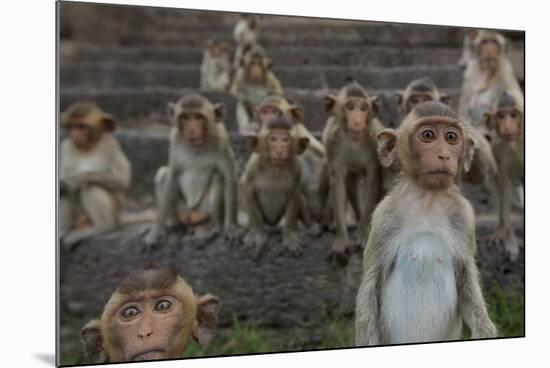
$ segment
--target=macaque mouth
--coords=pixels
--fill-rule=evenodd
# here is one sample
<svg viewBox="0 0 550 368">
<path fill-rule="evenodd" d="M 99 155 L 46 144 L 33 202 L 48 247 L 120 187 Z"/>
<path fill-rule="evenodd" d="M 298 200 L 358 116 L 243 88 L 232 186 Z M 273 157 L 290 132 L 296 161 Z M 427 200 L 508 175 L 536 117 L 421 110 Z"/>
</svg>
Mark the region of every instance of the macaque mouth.
<svg viewBox="0 0 550 368">
<path fill-rule="evenodd" d="M 504 141 L 510 142 L 516 139 L 518 135 L 519 134 L 511 133 L 504 133 L 506 134 L 501 133 L 500 136 Z"/>
<path fill-rule="evenodd" d="M 453 176 L 453 174 L 448 170 L 442 169 L 438 169 L 440 170 L 433 170 L 426 173 L 429 175 L 442 175 Z"/>
<path fill-rule="evenodd" d="M 161 349 L 152 349 L 154 350 L 149 350 L 135 355 L 129 360 L 134 361 L 138 361 L 151 360 L 160 359 L 164 356 L 165 352 L 165 350 Z"/>
</svg>

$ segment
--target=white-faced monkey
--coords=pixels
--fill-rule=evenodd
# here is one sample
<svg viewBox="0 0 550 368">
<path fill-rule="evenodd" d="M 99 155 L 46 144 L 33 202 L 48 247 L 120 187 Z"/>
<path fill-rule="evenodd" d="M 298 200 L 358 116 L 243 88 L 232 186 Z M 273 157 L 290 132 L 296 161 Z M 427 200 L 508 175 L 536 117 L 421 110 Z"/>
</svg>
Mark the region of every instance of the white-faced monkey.
<svg viewBox="0 0 550 368">
<path fill-rule="evenodd" d="M 521 184 L 523 178 L 524 164 L 523 104 L 518 102 L 512 95 L 505 93 L 498 102 L 492 112 L 485 113 L 485 123 L 488 129 L 492 134 L 492 148 L 499 168 L 497 183 L 498 188 L 499 224 L 498 229 L 489 239 L 489 243 L 493 245 L 503 245 L 513 261 L 517 258 L 519 251 L 519 245 L 515 235 L 513 226 L 511 222 L 511 211 L 514 185 Z"/>
<path fill-rule="evenodd" d="M 106 113 L 94 103 L 78 102 L 68 107 L 61 115 L 61 125 L 69 134 L 61 143 L 60 154 L 60 226 L 61 240 L 63 244 L 70 247 L 80 240 L 96 233 L 116 226 L 119 222 L 120 211 L 124 201 L 124 195 L 130 189 L 131 175 L 131 165 L 116 139 L 110 132 L 115 129 L 116 122 L 113 116 Z"/>
<path fill-rule="evenodd" d="M 219 307 L 219 299 L 211 294 L 196 296 L 186 281 L 174 272 L 164 269 L 151 268 L 131 272 L 122 282 L 108 301 L 100 318 L 89 322 L 81 329 L 81 341 L 88 359 L 90 363 L 104 363 L 181 358 L 191 336 L 201 345 L 208 343 L 214 335 Z"/>
<path fill-rule="evenodd" d="M 304 208 L 303 199 L 300 189 L 301 170 L 298 155 L 304 152 L 309 142 L 309 138 L 296 136 L 291 120 L 284 116 L 279 116 L 271 119 L 263 126 L 258 135 L 249 137 L 249 145 L 256 154 L 252 155 L 246 166 L 240 182 L 249 218 L 250 229 L 245 238 L 245 246 L 252 248 L 255 256 L 259 256 L 268 238 L 263 225 L 277 225 L 284 217 L 283 244 L 292 255 L 298 255 L 302 253 L 301 241 L 297 233 L 298 218 L 301 208 Z"/>
<path fill-rule="evenodd" d="M 169 161 L 167 166 L 159 168 L 155 178 L 158 212 L 157 225 L 147 234 L 146 242 L 152 245 L 165 236 L 167 226 L 174 225 L 178 223 L 196 230 L 198 236 L 207 236 L 217 231 L 223 227 L 227 236 L 232 237 L 236 235 L 237 217 L 237 182 L 236 165 L 233 152 L 230 146 L 227 132 L 221 120 L 223 107 L 221 104 L 214 105 L 203 96 L 196 94 L 188 94 L 179 99 L 176 103 L 168 103 L 168 114 L 174 126 L 170 133 Z"/>
<path fill-rule="evenodd" d="M 393 344 L 460 339 L 463 319 L 469 327 L 473 338 L 496 337 L 497 331 L 489 317 L 481 289 L 475 260 L 476 244 L 474 211 L 471 205 L 461 194 L 455 182 L 462 168 L 469 169 L 475 143 L 468 136 L 468 128 L 449 107 L 439 102 L 425 102 L 415 107 L 397 130 L 386 129 L 378 134 L 378 151 L 381 162 L 386 167 L 398 160 L 401 171 L 399 179 L 393 189 L 380 203 L 374 212 L 363 259 L 363 274 L 356 301 L 356 345 Z"/>
</svg>

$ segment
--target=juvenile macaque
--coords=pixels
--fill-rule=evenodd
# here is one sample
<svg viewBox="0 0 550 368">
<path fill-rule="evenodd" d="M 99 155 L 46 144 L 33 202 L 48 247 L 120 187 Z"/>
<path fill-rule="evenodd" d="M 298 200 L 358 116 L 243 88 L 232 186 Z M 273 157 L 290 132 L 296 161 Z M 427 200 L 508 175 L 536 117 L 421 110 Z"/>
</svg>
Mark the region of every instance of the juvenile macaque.
<svg viewBox="0 0 550 368">
<path fill-rule="evenodd" d="M 506 91 L 523 105 L 523 94 L 514 73 L 506 52 L 507 46 L 506 39 L 500 34 L 490 31 L 479 31 L 474 42 L 475 50 L 475 59 L 468 63 L 461 92 L 459 110 L 460 115 L 470 120 L 474 127 L 481 127 L 483 120 L 483 114 L 490 111 L 502 94 Z"/>
<path fill-rule="evenodd" d="M 503 245 L 508 252 L 512 260 L 516 260 L 519 253 L 519 246 L 511 220 L 511 211 L 514 186 L 519 187 L 521 192 L 521 183 L 523 179 L 524 165 L 523 107 L 523 103 L 516 101 L 513 96 L 505 93 L 498 102 L 492 112 L 485 113 L 485 123 L 488 129 L 492 134 L 492 147 L 498 166 L 498 175 L 497 184 L 498 188 L 499 222 L 498 228 L 489 239 L 489 243 L 493 245 Z"/>
<path fill-rule="evenodd" d="M 239 131 L 243 134 L 249 133 L 255 128 L 251 123 L 254 112 L 254 107 L 264 98 L 269 95 L 283 95 L 283 90 L 280 82 L 271 71 L 271 61 L 266 55 L 264 50 L 261 47 L 257 46 L 244 55 L 242 59 L 241 65 L 235 74 L 230 91 L 237 99 L 236 115 Z"/>
<path fill-rule="evenodd" d="M 227 46 L 226 42 L 212 41 L 208 41 L 203 57 L 203 60 L 201 66 L 201 90 L 212 90 L 225 91 L 229 88 L 231 67 L 229 61 Z"/>
<path fill-rule="evenodd" d="M 216 296 L 209 294 L 197 297 L 185 280 L 174 272 L 166 269 L 152 268 L 131 272 L 122 282 L 108 301 L 100 318 L 88 322 L 81 330 L 81 342 L 90 363 L 106 363 L 181 358 L 191 336 L 201 345 L 208 343 L 214 335 L 219 307 L 219 301 Z"/>
<path fill-rule="evenodd" d="M 381 193 L 382 183 L 381 168 L 376 153 L 376 134 L 384 128 L 377 117 L 378 109 L 378 98 L 374 96 L 369 96 L 366 90 L 354 81 L 343 88 L 337 96 L 330 95 L 325 98 L 325 109 L 330 115 L 323 133 L 323 142 L 325 146 L 327 159 L 325 173 L 330 179 L 330 196 L 336 224 L 336 237 L 332 245 L 331 253 L 339 263 L 347 264 L 347 255 L 350 244 L 346 221 L 346 209 L 348 201 L 351 205 L 359 226 L 361 245 L 366 238 L 371 215 L 379 199 Z"/>
<path fill-rule="evenodd" d="M 236 235 L 237 201 L 237 182 L 236 165 L 233 152 L 230 146 L 228 135 L 222 120 L 223 106 L 220 104 L 214 105 L 203 96 L 195 94 L 186 94 L 175 103 L 168 103 L 168 115 L 174 126 L 170 132 L 169 165 L 159 168 L 155 178 L 158 212 L 157 224 L 147 236 L 146 241 L 151 245 L 165 237 L 167 226 L 179 224 L 194 230 L 197 236 L 209 236 L 223 227 L 228 238 Z"/>
<path fill-rule="evenodd" d="M 234 29 L 233 34 L 234 39 L 237 44 L 236 51 L 234 57 L 233 65 L 235 69 L 239 67 L 242 58 L 247 51 L 255 46 L 257 41 L 257 29 L 259 21 L 258 16 L 249 14 L 242 14 L 240 19 L 237 23 Z"/>
<path fill-rule="evenodd" d="M 283 244 L 292 255 L 300 255 L 302 251 L 302 243 L 297 233 L 298 218 L 300 211 L 304 206 L 303 199 L 300 189 L 301 171 L 298 156 L 304 152 L 309 142 L 309 138 L 296 136 L 292 121 L 284 116 L 277 116 L 267 121 L 256 136 L 249 136 L 249 146 L 254 153 L 248 161 L 240 182 L 249 218 L 249 231 L 245 238 L 245 246 L 251 248 L 256 258 L 260 255 L 268 238 L 263 225 L 277 225 L 284 217 Z"/>
<path fill-rule="evenodd" d="M 463 40 L 463 45 L 461 59 L 457 62 L 462 69 L 466 69 L 467 65 L 471 60 L 475 60 L 475 54 L 476 54 L 474 41 L 477 36 L 479 31 L 476 29 L 470 29 L 466 31 Z"/>
<path fill-rule="evenodd" d="M 404 118 L 417 104 L 428 101 L 439 101 L 445 104 L 449 104 L 450 98 L 448 95 L 441 94 L 433 81 L 428 77 L 416 79 L 410 82 L 402 93 L 398 93 L 396 94 L 402 118 Z"/>
<path fill-rule="evenodd" d="M 472 331 L 472 338 L 488 338 L 497 336 L 496 329 L 489 317 L 480 286 L 478 271 L 475 261 L 476 245 L 474 212 L 471 205 L 461 194 L 455 182 L 462 169 L 468 170 L 473 155 L 474 145 L 468 134 L 469 127 L 462 122 L 454 111 L 440 102 L 425 102 L 415 106 L 397 130 L 385 129 L 378 134 L 378 152 L 381 163 L 387 168 L 397 160 L 401 171 L 398 181 L 392 190 L 380 203 L 374 212 L 363 259 L 363 275 L 356 301 L 356 345 L 394 344 L 461 339 L 463 319 Z"/>
<path fill-rule="evenodd" d="M 77 102 L 68 107 L 61 115 L 61 124 L 68 134 L 61 144 L 60 153 L 60 231 L 62 244 L 68 247 L 83 239 L 99 232 L 116 226 L 119 222 L 119 217 L 125 194 L 130 189 L 131 175 L 131 166 L 126 156 L 117 141 L 111 133 L 115 128 L 116 122 L 113 116 L 106 113 L 93 103 Z"/>
</svg>

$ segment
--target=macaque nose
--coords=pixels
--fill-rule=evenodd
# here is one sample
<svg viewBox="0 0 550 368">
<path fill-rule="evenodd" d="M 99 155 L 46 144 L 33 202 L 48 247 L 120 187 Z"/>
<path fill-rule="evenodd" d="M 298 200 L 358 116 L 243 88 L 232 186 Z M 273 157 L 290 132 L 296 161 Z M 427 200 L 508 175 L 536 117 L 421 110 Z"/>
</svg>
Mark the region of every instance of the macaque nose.
<svg viewBox="0 0 550 368">
<path fill-rule="evenodd" d="M 448 151 L 447 150 L 443 150 L 438 153 L 438 157 L 441 161 L 442 160 L 446 161 L 450 159 L 450 155 Z"/>
</svg>

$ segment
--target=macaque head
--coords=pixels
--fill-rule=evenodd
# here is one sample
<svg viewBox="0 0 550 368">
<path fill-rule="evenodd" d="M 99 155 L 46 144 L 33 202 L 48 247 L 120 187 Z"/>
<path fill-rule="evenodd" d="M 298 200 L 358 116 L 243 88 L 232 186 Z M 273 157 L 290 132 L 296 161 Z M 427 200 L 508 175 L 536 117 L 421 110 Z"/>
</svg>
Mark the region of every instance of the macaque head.
<svg viewBox="0 0 550 368">
<path fill-rule="evenodd" d="M 207 44 L 207 49 L 211 57 L 217 59 L 222 58 L 227 56 L 227 51 L 228 47 L 226 42 L 214 40 L 210 40 Z"/>
<path fill-rule="evenodd" d="M 356 82 L 352 82 L 343 88 L 337 96 L 330 95 L 325 97 L 325 111 L 339 117 L 344 129 L 354 141 L 360 141 L 367 133 L 368 126 L 370 122 L 378 113 L 378 97 L 375 96 L 369 97 L 365 89 Z"/>
<path fill-rule="evenodd" d="M 397 97 L 401 110 L 403 116 L 408 114 L 415 106 L 421 103 L 429 101 L 440 101 L 446 104 L 449 102 L 449 96 L 440 94 L 438 89 L 433 81 L 428 76 L 420 79 L 413 80 L 406 88 L 403 93 L 398 93 Z"/>
<path fill-rule="evenodd" d="M 198 147 L 202 146 L 207 142 L 208 138 L 216 133 L 216 128 L 215 124 L 219 122 L 223 119 L 223 104 L 217 104 L 213 105 L 209 100 L 202 96 L 197 94 L 188 94 L 179 99 L 176 103 L 168 103 L 168 115 L 170 119 L 176 126 L 183 140 L 191 146 Z"/>
<path fill-rule="evenodd" d="M 245 53 L 242 59 L 242 65 L 245 70 L 246 78 L 249 82 L 256 83 L 263 83 L 267 76 L 267 72 L 271 69 L 272 63 L 270 59 L 266 55 L 265 51 L 261 47 L 256 45 L 257 46 L 252 47 L 249 51 Z"/>
<path fill-rule="evenodd" d="M 255 108 L 255 115 L 254 119 L 260 127 L 267 123 L 270 119 L 284 115 L 291 118 L 294 123 L 302 123 L 302 110 L 300 106 L 289 103 L 289 101 L 282 96 L 274 95 L 270 95 L 263 98 L 259 104 Z"/>
<path fill-rule="evenodd" d="M 92 362 L 112 362 L 135 361 L 181 358 L 191 336 L 201 344 L 207 343 L 214 336 L 219 306 L 219 299 L 212 295 L 196 296 L 185 280 L 171 270 L 151 268 L 132 272 L 123 280 L 106 305 L 100 320 L 92 320 L 81 331 L 81 339 L 87 354 Z"/>
<path fill-rule="evenodd" d="M 499 58 L 504 54 L 506 46 L 506 40 L 501 34 L 490 31 L 479 31 L 475 41 L 475 45 L 477 52 L 477 56 L 479 60 L 480 66 L 483 70 L 497 70 L 499 63 Z"/>
<path fill-rule="evenodd" d="M 465 124 L 459 120 L 458 115 L 449 107 L 441 102 L 429 101 L 415 106 L 405 119 L 397 131 L 390 129 L 385 129 L 377 135 L 379 159 L 384 167 L 391 167 L 396 160 L 404 175 L 415 181 L 419 186 L 431 190 L 443 190 L 452 186 L 462 170 L 468 171 L 474 151 L 474 142 L 469 136 Z"/>
<path fill-rule="evenodd" d="M 258 135 L 248 137 L 248 142 L 251 149 L 255 152 L 259 153 L 262 160 L 275 167 L 283 167 L 289 164 L 294 157 L 303 153 L 309 143 L 308 137 L 298 137 L 294 128 L 293 122 L 287 116 L 276 116 L 268 121 L 261 129 Z"/>
<path fill-rule="evenodd" d="M 523 122 L 523 110 L 521 106 L 511 94 L 504 93 L 497 103 L 492 114 L 488 112 L 484 114 L 484 122 L 488 130 L 490 131 L 494 130 L 499 139 L 505 142 L 512 142 L 522 138 Z"/>
<path fill-rule="evenodd" d="M 68 132 L 69 138 L 75 147 L 83 151 L 91 149 L 99 140 L 105 131 L 113 131 L 116 126 L 116 119 L 111 115 L 106 113 L 95 104 L 86 102 L 76 102 L 69 106 L 61 115 L 61 124 Z"/>
</svg>

